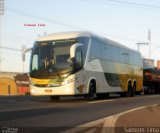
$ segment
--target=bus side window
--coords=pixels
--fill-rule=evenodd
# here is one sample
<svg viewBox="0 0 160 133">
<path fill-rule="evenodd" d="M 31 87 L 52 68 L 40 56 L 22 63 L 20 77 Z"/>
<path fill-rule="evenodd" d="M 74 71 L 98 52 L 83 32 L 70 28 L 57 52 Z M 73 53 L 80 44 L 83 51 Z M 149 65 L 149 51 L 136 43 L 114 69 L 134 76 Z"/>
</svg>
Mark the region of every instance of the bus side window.
<svg viewBox="0 0 160 133">
<path fill-rule="evenodd" d="M 111 60 L 117 62 L 121 61 L 120 60 L 120 51 L 119 47 L 113 46 L 111 44 L 111 50 L 110 48 L 111 53 L 112 57 L 111 55 Z"/>
<path fill-rule="evenodd" d="M 129 51 L 129 64 L 132 64 L 133 66 L 134 62 L 134 52 L 133 51 Z"/>
<path fill-rule="evenodd" d="M 110 45 L 106 44 L 108 43 L 103 41 L 102 50 L 102 59 L 105 60 L 111 60 L 111 54 L 110 49 Z"/>
<path fill-rule="evenodd" d="M 102 44 L 101 40 L 96 39 L 98 38 L 92 37 L 91 43 L 90 54 L 90 59 L 100 59 L 101 57 L 101 42 Z"/>
<path fill-rule="evenodd" d="M 75 56 L 75 66 L 76 70 L 78 70 L 82 68 L 83 66 L 83 55 L 81 50 L 77 50 Z"/>
<path fill-rule="evenodd" d="M 38 55 L 34 54 L 36 55 L 33 55 L 32 68 L 32 70 L 38 70 Z"/>
</svg>

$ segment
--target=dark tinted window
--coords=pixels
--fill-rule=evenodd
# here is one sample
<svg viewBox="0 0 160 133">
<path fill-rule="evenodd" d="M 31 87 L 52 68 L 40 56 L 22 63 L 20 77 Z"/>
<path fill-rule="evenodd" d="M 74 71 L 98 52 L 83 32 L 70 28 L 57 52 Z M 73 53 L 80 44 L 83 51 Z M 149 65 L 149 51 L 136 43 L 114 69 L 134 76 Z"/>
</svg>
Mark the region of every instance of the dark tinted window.
<svg viewBox="0 0 160 133">
<path fill-rule="evenodd" d="M 95 37 L 93 37 L 91 38 L 91 42 L 90 55 L 90 59 L 95 59 L 93 58 L 97 59 L 100 59 L 101 57 L 101 42 L 102 44 L 101 40 Z"/>
<path fill-rule="evenodd" d="M 77 43 L 82 43 L 83 45 L 82 52 L 83 50 L 83 60 L 85 60 L 87 51 L 88 49 L 89 38 L 87 37 L 78 37 L 76 40 Z"/>
</svg>

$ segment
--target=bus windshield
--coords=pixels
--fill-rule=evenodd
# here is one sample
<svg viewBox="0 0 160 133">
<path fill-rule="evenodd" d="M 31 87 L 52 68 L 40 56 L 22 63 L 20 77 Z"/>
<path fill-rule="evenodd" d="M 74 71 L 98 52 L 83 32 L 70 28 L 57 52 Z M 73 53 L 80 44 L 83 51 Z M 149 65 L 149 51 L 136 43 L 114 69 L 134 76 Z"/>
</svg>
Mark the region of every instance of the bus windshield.
<svg viewBox="0 0 160 133">
<path fill-rule="evenodd" d="M 49 76 L 53 77 L 54 75 L 57 76 L 61 76 L 65 74 L 65 75 L 71 73 L 72 69 L 72 62 L 70 59 L 70 49 L 71 45 L 75 43 L 75 40 L 73 39 L 71 40 L 61 40 L 53 41 L 39 42 L 35 42 L 32 53 L 31 60 L 30 73 L 32 77 L 38 77 L 45 78 Z"/>
</svg>

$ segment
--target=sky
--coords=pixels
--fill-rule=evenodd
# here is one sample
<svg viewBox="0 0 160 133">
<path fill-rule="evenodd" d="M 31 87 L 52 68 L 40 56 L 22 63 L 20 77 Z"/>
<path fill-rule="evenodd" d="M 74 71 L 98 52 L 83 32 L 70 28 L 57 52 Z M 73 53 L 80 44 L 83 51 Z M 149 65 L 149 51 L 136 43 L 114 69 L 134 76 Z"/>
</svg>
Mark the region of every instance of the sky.
<svg viewBox="0 0 160 133">
<path fill-rule="evenodd" d="M 151 54 L 151 58 L 155 60 L 155 66 L 157 60 L 160 60 L 160 17 L 160 0 L 4 0 L 4 15 L 0 15 L 0 72 L 29 72 L 30 52 L 27 53 L 25 62 L 24 63 L 24 68 L 23 65 L 21 51 L 12 50 L 7 48 L 12 48 L 21 50 L 24 45 L 28 48 L 32 47 L 34 42 L 39 36 L 43 36 L 45 34 L 50 34 L 59 32 L 74 31 L 90 31 L 94 33 L 113 40 L 133 49 L 138 50 L 137 43 L 148 43 L 148 32 L 150 29 L 151 46 L 151 50 L 149 45 L 140 45 L 140 52 L 144 58 L 149 58 L 149 50 Z M 27 26 L 29 24 L 33 24 L 37 26 Z M 38 26 L 39 23 L 42 26 Z"/>
</svg>

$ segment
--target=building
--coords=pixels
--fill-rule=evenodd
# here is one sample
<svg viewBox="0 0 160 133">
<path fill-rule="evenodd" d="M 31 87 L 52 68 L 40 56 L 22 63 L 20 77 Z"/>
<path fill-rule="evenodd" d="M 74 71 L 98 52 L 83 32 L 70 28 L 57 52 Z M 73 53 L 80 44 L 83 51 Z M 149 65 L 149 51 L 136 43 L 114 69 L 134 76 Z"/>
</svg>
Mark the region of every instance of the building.
<svg viewBox="0 0 160 133">
<path fill-rule="evenodd" d="M 23 95 L 29 92 L 29 78 L 28 74 L 17 73 L 13 72 L 0 72 L 0 95 Z"/>
</svg>

